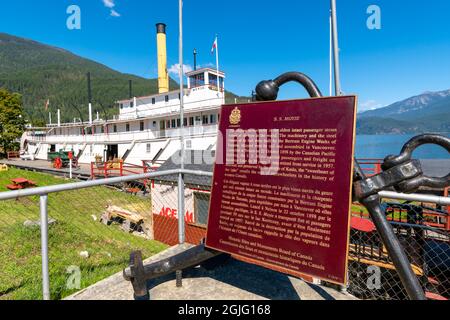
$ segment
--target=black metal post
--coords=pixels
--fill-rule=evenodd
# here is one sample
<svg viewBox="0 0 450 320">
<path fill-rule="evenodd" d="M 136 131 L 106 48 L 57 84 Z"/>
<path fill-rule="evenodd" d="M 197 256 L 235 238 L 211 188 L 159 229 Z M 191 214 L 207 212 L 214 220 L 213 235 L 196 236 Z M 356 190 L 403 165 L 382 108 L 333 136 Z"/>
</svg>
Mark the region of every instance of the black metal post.
<svg viewBox="0 0 450 320">
<path fill-rule="evenodd" d="M 393 230 L 380 206 L 380 197 L 377 195 L 373 195 L 359 201 L 367 208 L 367 209 L 376 228 L 398 273 L 401 281 L 408 295 L 411 300 L 426 300 L 424 292 L 417 277 L 414 273 L 407 255 Z M 355 180 L 363 179 L 366 177 L 363 171 L 355 159 Z"/>
<path fill-rule="evenodd" d="M 197 69 L 197 54 L 198 54 L 196 49 L 195 48 L 193 52 L 194 58 L 194 71 L 198 70 Z"/>
<path fill-rule="evenodd" d="M 133 97 L 132 82 L 132 80 L 129 80 L 129 99 L 132 99 Z"/>
</svg>

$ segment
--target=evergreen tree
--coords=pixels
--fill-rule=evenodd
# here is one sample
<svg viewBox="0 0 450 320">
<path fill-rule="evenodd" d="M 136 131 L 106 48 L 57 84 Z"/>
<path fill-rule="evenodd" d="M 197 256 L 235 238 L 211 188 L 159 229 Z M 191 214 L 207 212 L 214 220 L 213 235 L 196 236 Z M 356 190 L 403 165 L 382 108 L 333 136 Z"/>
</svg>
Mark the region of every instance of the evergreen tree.
<svg viewBox="0 0 450 320">
<path fill-rule="evenodd" d="M 5 89 L 0 89 L 0 153 L 5 153 L 8 151 L 13 151 L 18 150 L 19 146 L 18 140 L 24 131 L 25 122 L 24 117 L 21 97 L 19 94 L 11 93 Z"/>
</svg>

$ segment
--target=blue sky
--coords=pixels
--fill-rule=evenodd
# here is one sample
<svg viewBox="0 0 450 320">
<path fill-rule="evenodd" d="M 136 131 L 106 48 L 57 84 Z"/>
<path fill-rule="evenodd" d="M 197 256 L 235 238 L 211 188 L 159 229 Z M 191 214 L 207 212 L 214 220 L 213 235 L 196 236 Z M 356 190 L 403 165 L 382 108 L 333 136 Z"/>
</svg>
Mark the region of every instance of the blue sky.
<svg viewBox="0 0 450 320">
<path fill-rule="evenodd" d="M 260 80 L 273 78 L 285 71 L 302 71 L 311 76 L 318 84 L 324 93 L 328 93 L 329 47 L 328 0 L 276 0 L 228 0 L 224 1 L 184 0 L 185 64 L 193 65 L 192 51 L 195 46 L 199 52 L 199 65 L 215 65 L 215 56 L 209 53 L 215 34 L 219 34 L 220 57 L 221 69 L 227 72 L 227 89 L 241 95 L 248 95 Z M 450 1 L 444 0 L 414 1 L 400 0 L 337 0 L 338 12 L 343 92 L 359 94 L 360 110 L 384 105 L 427 91 L 450 89 L 450 25 L 448 18 L 450 10 Z M 169 66 L 178 62 L 178 0 L 24 0 L 20 1 L 2 0 L 1 10 L 7 13 L 0 16 L 0 31 L 29 38 L 66 49 L 80 55 L 100 62 L 122 72 L 153 78 L 157 76 L 155 29 L 155 22 L 164 22 L 168 24 L 168 44 Z M 368 5 L 377 4 L 381 9 L 382 30 L 369 30 L 366 25 Z M 67 7 L 74 4 L 81 8 L 81 30 L 67 30 Z M 304 97 L 306 93 L 295 85 L 288 85 L 281 93 L 280 98 Z"/>
</svg>

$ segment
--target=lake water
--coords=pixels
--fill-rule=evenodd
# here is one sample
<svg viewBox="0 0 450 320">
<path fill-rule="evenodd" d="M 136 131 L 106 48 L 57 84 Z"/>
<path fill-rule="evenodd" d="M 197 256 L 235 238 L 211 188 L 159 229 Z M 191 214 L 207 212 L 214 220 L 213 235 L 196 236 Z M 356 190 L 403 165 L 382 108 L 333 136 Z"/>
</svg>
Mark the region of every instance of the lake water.
<svg viewBox="0 0 450 320">
<path fill-rule="evenodd" d="M 400 152 L 404 144 L 416 135 L 358 135 L 356 145 L 356 157 L 360 159 L 363 158 L 368 158 L 383 159 L 389 155 L 398 155 Z M 417 159 L 449 159 L 450 157 L 449 153 L 444 149 L 438 146 L 428 145 L 424 145 L 417 149 L 413 155 Z M 450 133 L 446 135 L 450 138 Z"/>
</svg>

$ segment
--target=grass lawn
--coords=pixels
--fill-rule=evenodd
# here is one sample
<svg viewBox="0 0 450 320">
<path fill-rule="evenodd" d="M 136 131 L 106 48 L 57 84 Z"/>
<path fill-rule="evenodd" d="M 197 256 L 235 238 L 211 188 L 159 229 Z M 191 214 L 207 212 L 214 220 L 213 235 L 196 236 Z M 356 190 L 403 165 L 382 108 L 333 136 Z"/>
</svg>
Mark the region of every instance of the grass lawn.
<svg viewBox="0 0 450 320">
<path fill-rule="evenodd" d="M 73 265 L 81 271 L 81 289 L 89 286 L 123 269 L 128 264 L 130 251 L 138 249 L 142 251 L 144 256 L 149 257 L 168 247 L 156 241 L 151 241 L 121 231 L 117 225 L 105 226 L 98 221 L 108 203 L 116 205 L 128 210 L 144 213 L 151 213 L 151 199 L 139 198 L 108 187 L 97 187 L 87 189 L 49 195 L 49 217 L 57 220 L 56 224 L 50 226 L 49 231 L 50 275 L 51 299 L 60 299 L 80 290 L 71 288 L 67 285 L 74 274 L 68 272 Z M 0 201 L 0 299 L 42 299 L 40 244 L 40 227 L 28 228 L 23 225 L 26 220 L 39 221 L 39 197 L 30 197 L 17 200 Z M 11 168 L 8 172 L 0 172 L 0 192 L 7 191 L 5 186 L 11 183 L 11 179 L 22 177 L 35 181 L 40 186 L 45 186 L 72 182 L 71 181 L 49 175 L 24 171 Z M 88 251 L 90 256 L 86 259 L 80 256 L 80 251 Z"/>
</svg>

